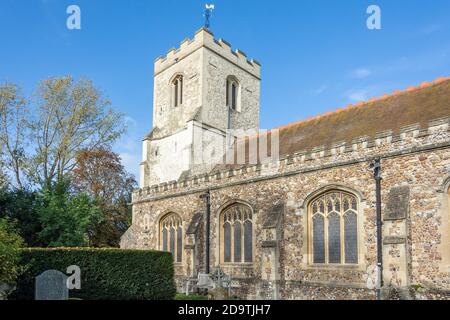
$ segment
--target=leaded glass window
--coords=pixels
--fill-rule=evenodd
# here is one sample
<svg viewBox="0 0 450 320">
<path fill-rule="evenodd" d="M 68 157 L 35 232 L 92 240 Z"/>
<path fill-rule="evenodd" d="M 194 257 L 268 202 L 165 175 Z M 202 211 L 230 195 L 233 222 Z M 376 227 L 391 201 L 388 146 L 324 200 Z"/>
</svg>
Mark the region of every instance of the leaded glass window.
<svg viewBox="0 0 450 320">
<path fill-rule="evenodd" d="M 221 226 L 222 224 L 220 239 L 221 247 L 221 261 L 225 263 L 251 263 L 253 260 L 253 233 L 252 212 L 250 207 L 242 204 L 235 204 L 230 206 L 221 213 Z"/>
<path fill-rule="evenodd" d="M 310 206 L 310 224 L 311 242 L 310 246 L 312 255 L 312 262 L 316 264 L 358 264 L 358 237 L 357 222 L 358 216 L 357 212 L 358 206 L 358 202 L 355 196 L 345 192 L 337 191 L 332 191 L 324 194 L 313 200 Z"/>
<path fill-rule="evenodd" d="M 164 228 L 162 232 L 163 240 L 163 251 L 168 251 L 168 236 L 167 234 L 168 232 L 166 228 Z"/>
<path fill-rule="evenodd" d="M 242 245 L 241 247 L 242 239 L 242 232 L 241 223 L 240 221 L 236 221 L 234 224 L 234 259 L 235 263 L 237 260 L 238 262 L 242 261 L 242 255 L 241 257 L 242 249 Z"/>
<path fill-rule="evenodd" d="M 169 213 L 161 219 L 160 224 L 160 246 L 161 250 L 166 251 L 171 253 L 174 259 L 174 261 L 179 263 L 182 262 L 183 231 L 182 226 L 182 220 L 177 214 L 173 213 Z"/>
<path fill-rule="evenodd" d="M 354 264 L 358 262 L 358 258 L 357 254 L 358 250 L 357 245 L 357 216 L 355 212 L 350 212 L 344 216 L 345 228 L 345 263 Z"/>
<path fill-rule="evenodd" d="M 177 230 L 177 249 L 178 247 L 177 254 L 177 262 L 181 262 L 182 260 L 182 250 L 179 248 L 182 248 L 182 229 L 180 225 Z"/>
<path fill-rule="evenodd" d="M 229 222 L 225 222 L 224 225 L 224 262 L 231 262 L 231 227 Z"/>
<path fill-rule="evenodd" d="M 329 263 L 341 263 L 341 252 L 340 247 L 341 243 L 340 234 L 340 216 L 335 212 L 328 215 L 328 241 L 329 259 Z"/>
<path fill-rule="evenodd" d="M 244 224 L 244 242 L 245 262 L 252 262 L 253 257 L 252 238 L 253 230 L 252 226 L 252 222 L 248 220 L 246 220 Z"/>
<path fill-rule="evenodd" d="M 320 214 L 316 214 L 313 218 L 313 245 L 314 259 L 314 263 L 325 263 L 325 255 L 324 232 L 324 219 L 322 215 Z"/>
<path fill-rule="evenodd" d="M 172 226 L 170 229 L 170 251 L 174 257 L 175 254 L 175 230 Z"/>
</svg>

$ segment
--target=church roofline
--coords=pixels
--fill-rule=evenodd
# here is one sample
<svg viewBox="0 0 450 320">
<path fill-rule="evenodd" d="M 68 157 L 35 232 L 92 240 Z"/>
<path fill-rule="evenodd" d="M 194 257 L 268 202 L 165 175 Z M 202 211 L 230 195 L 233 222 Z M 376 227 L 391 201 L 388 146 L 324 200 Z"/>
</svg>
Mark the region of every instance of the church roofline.
<svg viewBox="0 0 450 320">
<path fill-rule="evenodd" d="M 276 129 L 283 129 L 305 123 L 322 118 L 336 114 L 342 112 L 348 111 L 356 108 L 367 107 L 374 103 L 389 99 L 390 98 L 414 92 L 425 88 L 440 84 L 447 81 L 450 81 L 450 76 L 446 77 L 440 77 L 430 82 L 423 82 L 422 84 L 415 86 L 411 86 L 406 89 L 402 90 L 396 90 L 390 94 L 384 94 L 383 96 L 372 98 L 366 101 L 362 101 L 355 104 L 350 104 L 342 108 L 339 108 L 334 111 L 329 112 L 311 117 L 301 120 L 286 124 L 275 128 Z"/>
<path fill-rule="evenodd" d="M 436 79 L 431 83 L 426 82 L 402 91 L 396 91 L 392 94 L 335 112 L 329 114 L 330 118 L 324 121 L 325 115 L 318 121 L 299 122 L 282 127 L 280 131 L 280 146 L 287 147 L 274 166 L 278 169 L 273 173 L 271 162 L 267 163 L 228 165 L 218 165 L 208 173 L 196 176 L 186 171 L 178 181 L 172 181 L 135 190 L 133 194 L 133 203 L 174 196 L 205 189 L 218 188 L 279 177 L 369 161 L 374 157 L 389 158 L 445 148 L 449 148 L 448 135 L 450 131 L 450 77 Z M 361 135 L 347 135 L 348 140 L 334 137 L 330 144 L 308 138 L 308 133 L 320 134 L 328 129 L 324 124 L 330 125 L 334 128 L 337 120 L 339 124 L 348 125 L 348 121 L 356 119 L 356 127 L 368 127 L 368 123 L 363 123 L 366 116 L 374 116 L 375 112 L 383 117 L 376 122 L 376 129 Z M 303 139 L 310 144 L 297 143 Z M 395 127 L 390 127 L 390 123 L 396 123 Z M 342 114 L 343 110 L 352 112 Z M 337 137 L 339 132 L 335 132 Z"/>
<path fill-rule="evenodd" d="M 279 143 L 279 155 L 282 157 L 306 151 L 315 154 L 323 154 L 330 150 L 333 153 L 345 149 L 355 143 L 367 143 L 380 140 L 409 132 L 419 132 L 422 126 L 440 126 L 442 121 L 446 124 L 450 116 L 450 77 L 441 77 L 432 82 L 425 82 L 417 86 L 412 86 L 402 91 L 396 90 L 392 95 L 385 95 L 380 98 L 374 99 L 321 115 L 296 122 L 257 134 L 244 137 L 235 143 L 244 143 L 247 151 L 250 141 L 262 139 L 271 141 L 273 132 L 278 131 Z M 220 165 L 216 167 L 227 167 L 231 168 L 236 165 Z M 236 153 L 238 148 L 234 148 L 232 152 Z M 249 155 L 245 154 L 247 164 Z M 224 159 L 229 156 L 224 155 Z"/>
</svg>

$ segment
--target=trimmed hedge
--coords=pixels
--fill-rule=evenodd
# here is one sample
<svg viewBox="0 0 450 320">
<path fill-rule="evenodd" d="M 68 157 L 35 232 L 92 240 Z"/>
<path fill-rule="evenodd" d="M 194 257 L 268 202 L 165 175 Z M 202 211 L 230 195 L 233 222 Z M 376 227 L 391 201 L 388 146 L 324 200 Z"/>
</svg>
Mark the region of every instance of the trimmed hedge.
<svg viewBox="0 0 450 320">
<path fill-rule="evenodd" d="M 67 267 L 75 264 L 81 268 L 81 290 L 69 290 L 70 298 L 76 298 L 87 300 L 162 300 L 174 299 L 176 292 L 174 278 L 173 260 L 170 253 L 154 251 L 107 249 L 60 248 L 54 249 L 37 249 L 31 248 L 21 250 L 21 263 L 26 266 L 26 272 L 18 279 L 17 289 L 10 298 L 24 300 L 34 299 L 35 277 L 47 270 L 53 269 L 58 270 L 66 274 Z"/>
</svg>

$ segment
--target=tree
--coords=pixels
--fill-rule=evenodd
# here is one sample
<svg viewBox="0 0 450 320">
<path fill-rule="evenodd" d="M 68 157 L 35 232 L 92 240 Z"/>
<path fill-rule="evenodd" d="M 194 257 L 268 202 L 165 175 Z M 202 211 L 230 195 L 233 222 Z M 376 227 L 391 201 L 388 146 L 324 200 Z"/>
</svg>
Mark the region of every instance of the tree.
<svg viewBox="0 0 450 320">
<path fill-rule="evenodd" d="M 0 160 L 0 164 L 6 169 L 11 172 L 15 179 L 16 186 L 21 189 L 24 187 L 22 175 L 23 171 L 26 170 L 26 157 L 25 150 L 27 146 L 27 130 L 29 126 L 28 118 L 28 112 L 25 99 L 19 93 L 18 86 L 6 83 L 0 86 L 0 153 L 2 156 Z"/>
<path fill-rule="evenodd" d="M 13 223 L 5 218 L 0 219 L 0 284 L 12 285 L 23 270 L 19 263 L 20 261 L 20 251 L 19 251 L 23 244 L 23 240 L 18 234 Z"/>
<path fill-rule="evenodd" d="M 0 190 L 6 188 L 9 182 L 8 179 L 7 175 L 3 172 L 1 165 L 1 156 L 0 159 Z"/>
<path fill-rule="evenodd" d="M 101 213 L 99 209 L 86 193 L 81 193 L 74 195 L 69 192 L 69 181 L 60 181 L 55 183 L 49 188 L 45 190 L 42 196 L 42 202 L 38 208 L 39 218 L 42 225 L 42 231 L 39 232 L 38 238 L 41 242 L 50 247 L 72 247 L 85 246 L 89 245 L 89 236 L 92 232 L 97 224 L 102 220 Z"/>
<path fill-rule="evenodd" d="M 37 210 L 36 210 L 39 204 L 40 198 L 37 193 L 27 190 L 16 189 L 3 187 L 4 188 L 0 188 L 0 218 L 8 218 L 8 219 L 16 222 L 17 228 L 20 234 L 25 241 L 26 245 L 31 247 L 44 245 L 38 240 L 37 235 L 42 229 Z"/>
<path fill-rule="evenodd" d="M 96 246 L 119 246 L 120 236 L 125 232 L 128 227 L 131 214 L 131 209 L 130 204 L 132 191 L 136 187 L 137 183 L 132 175 L 128 174 L 122 164 L 119 155 L 107 149 L 100 148 L 95 150 L 84 150 L 78 153 L 76 160 L 76 165 L 73 171 L 72 180 L 75 188 L 77 192 L 85 191 L 93 198 L 95 199 L 102 212 L 104 220 L 97 227 L 94 231 L 91 238 L 91 245 Z"/>
<path fill-rule="evenodd" d="M 32 136 L 36 139 L 35 143 L 36 149 L 33 159 L 34 171 L 34 181 L 48 189 L 53 181 L 62 181 L 67 174 L 71 172 L 75 165 L 75 157 L 80 150 L 94 150 L 101 147 L 107 147 L 117 139 L 125 131 L 125 127 L 122 115 L 115 112 L 110 108 L 110 101 L 104 98 L 101 92 L 93 86 L 91 81 L 83 79 L 77 82 L 70 76 L 58 78 L 52 78 L 42 81 L 37 91 L 38 100 L 36 113 L 38 117 L 31 124 Z"/>
<path fill-rule="evenodd" d="M 134 178 L 127 176 L 118 158 L 110 162 L 105 161 L 101 163 L 110 167 L 103 171 L 122 172 L 111 184 L 109 189 L 95 189 L 94 185 L 85 186 L 89 192 L 85 194 L 84 189 L 77 188 L 77 194 L 73 194 L 68 182 L 77 163 L 76 157 L 81 152 L 93 152 L 100 149 L 107 150 L 126 131 L 123 115 L 113 111 L 109 100 L 87 79 L 75 80 L 70 76 L 43 80 L 39 85 L 34 98 L 28 103 L 21 95 L 18 86 L 6 83 L 0 86 L 0 217 L 7 217 L 18 222 L 19 230 L 28 245 L 57 246 L 86 245 L 91 238 L 106 238 L 126 227 L 123 217 L 129 215 L 129 203 Z M 108 218 L 104 228 L 98 228 L 103 213 Z M 118 242 L 108 240 L 103 243 Z M 109 236 L 100 236 L 104 232 Z"/>
<path fill-rule="evenodd" d="M 116 153 L 108 149 L 100 148 L 95 150 L 83 150 L 78 153 L 76 157 L 76 164 L 72 176 L 74 185 L 78 191 L 83 190 L 87 192 L 94 198 L 100 198 L 107 203 L 113 203 L 118 200 L 125 197 L 129 197 L 136 185 L 135 177 L 127 173 L 121 162 L 120 156 Z"/>
<path fill-rule="evenodd" d="M 0 87 L 0 165 L 14 176 L 15 187 L 25 189 L 25 181 L 48 189 L 54 181 L 63 180 L 75 166 L 75 156 L 81 150 L 92 150 L 109 147 L 125 132 L 126 128 L 123 115 L 112 110 L 110 101 L 104 97 L 103 93 L 95 87 L 90 80 L 84 79 L 76 81 L 70 76 L 55 78 L 50 78 L 41 82 L 29 107 L 26 100 L 20 95 L 18 86 L 6 83 Z"/>
</svg>

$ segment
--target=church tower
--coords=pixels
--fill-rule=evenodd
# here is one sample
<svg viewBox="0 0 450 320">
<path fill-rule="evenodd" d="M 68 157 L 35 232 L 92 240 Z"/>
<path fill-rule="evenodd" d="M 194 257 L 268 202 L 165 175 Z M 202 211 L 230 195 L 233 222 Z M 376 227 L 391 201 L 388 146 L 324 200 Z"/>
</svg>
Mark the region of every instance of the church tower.
<svg viewBox="0 0 450 320">
<path fill-rule="evenodd" d="M 232 51 L 231 45 L 224 40 L 215 40 L 213 35 L 208 29 L 202 28 L 196 33 L 194 38 L 182 41 L 178 49 L 171 49 L 165 57 L 160 57 L 155 61 L 154 70 L 153 130 L 143 140 L 143 153 L 140 184 L 142 188 L 161 183 L 176 180 L 185 175 L 197 175 L 206 173 L 223 158 L 227 132 L 232 131 L 234 136 L 239 136 L 239 132 L 248 132 L 259 130 L 260 90 L 260 64 L 254 60 L 248 60 L 246 54 L 239 50 Z"/>
</svg>

